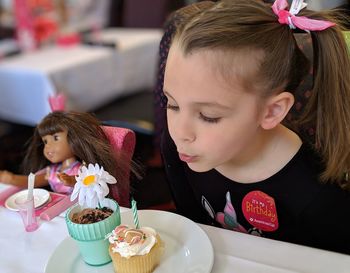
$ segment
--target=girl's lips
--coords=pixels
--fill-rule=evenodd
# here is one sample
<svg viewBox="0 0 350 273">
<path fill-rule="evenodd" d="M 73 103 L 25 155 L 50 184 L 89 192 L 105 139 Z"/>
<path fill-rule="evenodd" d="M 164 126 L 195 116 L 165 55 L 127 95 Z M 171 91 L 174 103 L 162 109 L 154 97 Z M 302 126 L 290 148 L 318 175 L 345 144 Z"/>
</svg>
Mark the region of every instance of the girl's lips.
<svg viewBox="0 0 350 273">
<path fill-rule="evenodd" d="M 197 157 L 195 156 L 191 156 L 184 154 L 179 153 L 179 156 L 180 160 L 181 160 L 187 163 L 190 163 L 195 161 Z"/>
</svg>

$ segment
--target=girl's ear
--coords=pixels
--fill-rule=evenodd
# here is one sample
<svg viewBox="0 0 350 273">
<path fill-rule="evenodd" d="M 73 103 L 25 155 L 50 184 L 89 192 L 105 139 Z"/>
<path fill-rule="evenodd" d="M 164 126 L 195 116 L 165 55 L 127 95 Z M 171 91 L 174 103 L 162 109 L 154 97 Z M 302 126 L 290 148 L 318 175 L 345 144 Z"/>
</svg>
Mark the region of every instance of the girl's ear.
<svg viewBox="0 0 350 273">
<path fill-rule="evenodd" d="M 273 96 L 267 100 L 265 105 L 261 122 L 261 127 L 266 130 L 272 129 L 273 128 L 277 126 L 285 117 L 294 103 L 294 96 L 289 92 L 283 92 Z"/>
</svg>

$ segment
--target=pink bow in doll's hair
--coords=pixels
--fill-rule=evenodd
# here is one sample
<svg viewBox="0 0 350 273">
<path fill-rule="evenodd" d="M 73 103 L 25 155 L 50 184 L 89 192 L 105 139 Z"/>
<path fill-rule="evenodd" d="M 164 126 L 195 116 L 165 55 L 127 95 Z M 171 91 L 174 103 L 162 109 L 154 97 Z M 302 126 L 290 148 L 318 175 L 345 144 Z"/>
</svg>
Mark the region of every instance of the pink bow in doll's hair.
<svg viewBox="0 0 350 273">
<path fill-rule="evenodd" d="M 301 0 L 293 0 L 290 10 L 286 10 L 288 4 L 287 0 L 276 0 L 272 6 L 273 11 L 278 17 L 279 23 L 284 24 L 288 24 L 291 29 L 295 29 L 296 28 L 307 31 L 320 31 L 326 29 L 335 25 L 335 23 L 323 20 L 310 19 L 306 17 L 300 16 L 294 16 L 302 9 L 307 5 Z"/>
<path fill-rule="evenodd" d="M 60 93 L 49 97 L 49 101 L 50 107 L 53 112 L 56 111 L 63 111 L 65 110 L 65 106 L 66 98 L 62 93 Z"/>
</svg>

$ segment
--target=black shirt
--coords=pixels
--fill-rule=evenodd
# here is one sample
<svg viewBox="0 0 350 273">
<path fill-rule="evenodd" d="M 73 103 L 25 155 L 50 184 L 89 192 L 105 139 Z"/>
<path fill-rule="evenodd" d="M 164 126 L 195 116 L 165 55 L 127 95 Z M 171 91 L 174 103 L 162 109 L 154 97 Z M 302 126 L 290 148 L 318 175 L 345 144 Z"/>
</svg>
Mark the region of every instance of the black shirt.
<svg viewBox="0 0 350 273">
<path fill-rule="evenodd" d="M 330 183 L 325 184 L 320 183 L 318 177 L 322 169 L 319 158 L 310 147 L 304 144 L 290 162 L 277 173 L 265 180 L 248 184 L 235 182 L 222 175 L 214 169 L 209 171 L 200 173 L 192 171 L 185 162 L 180 160 L 174 143 L 166 131 L 162 140 L 162 153 L 169 183 L 178 212 L 184 216 L 201 223 L 208 224 L 279 240 L 350 254 L 350 193 L 341 189 L 336 185 Z"/>
</svg>

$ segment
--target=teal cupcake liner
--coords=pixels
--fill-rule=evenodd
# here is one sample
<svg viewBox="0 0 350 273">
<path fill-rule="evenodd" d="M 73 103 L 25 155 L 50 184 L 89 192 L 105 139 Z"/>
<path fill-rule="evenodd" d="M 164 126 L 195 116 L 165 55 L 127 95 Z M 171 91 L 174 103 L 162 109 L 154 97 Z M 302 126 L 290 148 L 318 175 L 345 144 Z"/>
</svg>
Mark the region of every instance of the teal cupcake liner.
<svg viewBox="0 0 350 273">
<path fill-rule="evenodd" d="M 67 212 L 65 218 L 69 235 L 74 239 L 80 241 L 92 241 L 104 239 L 106 235 L 110 233 L 116 226 L 120 225 L 120 213 L 119 206 L 117 202 L 109 198 L 105 198 L 101 204 L 103 206 L 110 208 L 114 211 L 111 216 L 99 222 L 90 224 L 78 224 L 71 221 L 73 214 L 80 211 L 84 208 L 77 204 L 70 208 Z"/>
</svg>

